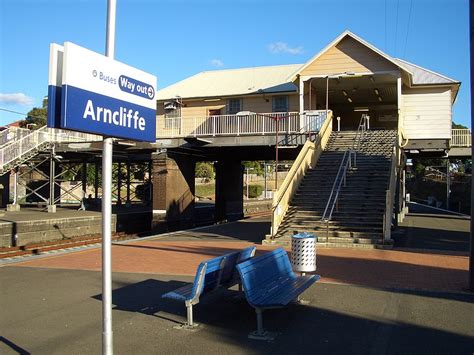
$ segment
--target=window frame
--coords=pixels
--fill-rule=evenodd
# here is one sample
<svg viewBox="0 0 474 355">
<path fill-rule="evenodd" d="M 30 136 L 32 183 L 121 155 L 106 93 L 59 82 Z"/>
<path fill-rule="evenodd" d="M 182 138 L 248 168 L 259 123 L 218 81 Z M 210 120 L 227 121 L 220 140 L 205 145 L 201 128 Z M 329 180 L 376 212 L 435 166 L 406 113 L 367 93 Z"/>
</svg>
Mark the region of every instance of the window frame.
<svg viewBox="0 0 474 355">
<path fill-rule="evenodd" d="M 276 96 L 272 96 L 272 112 L 289 112 L 289 96 L 287 95 L 274 95 Z M 275 102 L 279 99 L 284 99 L 285 101 L 285 107 L 277 108 L 277 103 Z"/>
<path fill-rule="evenodd" d="M 242 111 L 243 104 L 243 100 L 240 98 L 232 98 L 227 100 L 226 110 L 227 114 L 236 114 L 241 111 Z M 238 110 L 231 110 L 231 102 L 238 102 Z"/>
</svg>

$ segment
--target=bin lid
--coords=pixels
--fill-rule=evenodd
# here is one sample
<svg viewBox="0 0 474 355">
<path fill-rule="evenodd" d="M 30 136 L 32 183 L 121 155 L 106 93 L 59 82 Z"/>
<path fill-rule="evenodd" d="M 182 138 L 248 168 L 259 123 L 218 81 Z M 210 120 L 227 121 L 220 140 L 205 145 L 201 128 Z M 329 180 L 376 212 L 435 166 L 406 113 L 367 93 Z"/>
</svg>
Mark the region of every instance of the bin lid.
<svg viewBox="0 0 474 355">
<path fill-rule="evenodd" d="M 312 238 L 316 238 L 315 235 L 312 234 L 307 232 L 301 232 L 303 233 L 298 233 L 293 235 L 292 238 L 297 239 Z"/>
</svg>

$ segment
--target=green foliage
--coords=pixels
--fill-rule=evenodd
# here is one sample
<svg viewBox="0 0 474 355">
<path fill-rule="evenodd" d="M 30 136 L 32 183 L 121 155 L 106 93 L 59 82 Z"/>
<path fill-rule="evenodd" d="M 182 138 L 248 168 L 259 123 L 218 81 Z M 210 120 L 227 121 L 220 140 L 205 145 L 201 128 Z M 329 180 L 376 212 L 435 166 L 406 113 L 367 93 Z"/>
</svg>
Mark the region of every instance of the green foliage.
<svg viewBox="0 0 474 355">
<path fill-rule="evenodd" d="M 255 174 L 258 176 L 263 176 L 264 174 L 264 168 L 262 164 L 258 161 L 244 161 L 243 164 L 245 168 L 249 170 L 249 174 Z"/>
<path fill-rule="evenodd" d="M 452 124 L 452 128 L 455 129 L 466 129 L 469 128 L 461 124 L 458 124 L 453 121 Z"/>
<path fill-rule="evenodd" d="M 34 129 L 38 129 L 43 126 L 46 125 L 47 117 L 47 109 L 46 107 L 38 108 L 36 107 L 34 108 L 28 112 L 26 120 L 23 122 L 23 126 L 27 128 L 27 125 L 31 125 L 30 128 Z"/>
<path fill-rule="evenodd" d="M 213 164 L 208 162 L 197 162 L 196 165 L 195 174 L 196 178 L 201 178 L 205 179 L 206 183 L 214 179 L 215 175 Z"/>
<path fill-rule="evenodd" d="M 263 189 L 261 185 L 250 185 L 248 186 L 249 194 L 248 198 L 257 198 L 262 194 L 263 190 Z M 244 191 L 246 191 L 246 188 L 248 187 L 244 187 Z"/>
</svg>

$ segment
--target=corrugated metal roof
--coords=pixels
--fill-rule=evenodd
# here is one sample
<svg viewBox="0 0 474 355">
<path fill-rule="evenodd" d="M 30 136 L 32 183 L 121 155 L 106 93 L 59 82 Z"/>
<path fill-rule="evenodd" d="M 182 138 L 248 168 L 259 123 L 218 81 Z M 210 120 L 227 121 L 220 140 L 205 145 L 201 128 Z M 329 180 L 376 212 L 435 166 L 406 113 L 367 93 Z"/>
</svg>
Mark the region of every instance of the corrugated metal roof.
<svg viewBox="0 0 474 355">
<path fill-rule="evenodd" d="M 413 85 L 419 85 L 442 84 L 459 84 L 459 82 L 457 81 L 437 73 L 400 59 L 396 58 L 394 60 L 398 62 L 402 65 L 408 68 L 412 74 L 412 81 Z"/>
<path fill-rule="evenodd" d="M 202 72 L 162 89 L 158 91 L 156 96 L 157 100 L 165 100 L 174 98 L 178 96 L 184 98 L 218 97 L 261 93 L 264 92 L 269 93 L 295 91 L 298 90 L 293 83 L 288 81 L 289 75 L 303 65 L 301 64 L 259 67 L 209 71 Z"/>
</svg>

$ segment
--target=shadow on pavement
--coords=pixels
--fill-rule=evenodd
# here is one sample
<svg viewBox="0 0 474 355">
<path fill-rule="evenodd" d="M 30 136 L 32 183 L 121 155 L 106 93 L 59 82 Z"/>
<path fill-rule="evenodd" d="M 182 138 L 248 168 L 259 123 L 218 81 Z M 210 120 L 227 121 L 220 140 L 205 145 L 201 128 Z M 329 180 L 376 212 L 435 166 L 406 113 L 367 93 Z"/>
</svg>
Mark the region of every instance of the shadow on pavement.
<svg viewBox="0 0 474 355">
<path fill-rule="evenodd" d="M 2 343 L 4 344 L 13 351 L 18 354 L 23 355 L 32 354 L 21 347 L 2 336 L 0 336 L 0 343 Z"/>
<path fill-rule="evenodd" d="M 443 258 L 442 255 L 433 255 L 433 253 L 421 252 L 419 256 L 409 254 L 405 259 L 400 252 L 394 257 L 403 259 L 391 260 L 380 258 L 359 258 L 354 255 L 346 256 L 340 255 L 326 255 L 322 252 L 317 254 L 317 273 L 321 275 L 324 282 L 333 282 L 371 287 L 379 289 L 396 288 L 411 288 L 444 291 L 463 292 L 468 285 L 468 272 L 465 268 L 464 256 L 460 256 L 447 264 L 434 264 L 433 258 Z M 190 245 L 186 243 L 175 245 L 160 245 L 160 243 L 155 243 L 151 245 L 124 244 L 119 247 L 151 249 L 165 253 L 170 252 L 178 259 L 179 254 L 189 254 L 188 263 L 185 274 L 193 274 L 199 262 L 215 256 L 240 250 L 240 247 L 226 248 L 221 245 L 217 247 L 208 245 Z M 257 250 L 257 255 L 264 254 L 265 250 Z M 150 269 L 151 272 L 159 273 L 159 269 Z M 191 269 L 189 262 L 196 263 Z M 180 255 L 179 259 L 182 264 L 184 259 Z M 410 250 L 411 254 L 420 252 Z M 192 255 L 199 256 L 193 258 Z M 448 262 L 441 259 L 444 263 Z"/>
<path fill-rule="evenodd" d="M 256 243 L 261 243 L 261 242 L 269 232 L 271 223 L 269 221 L 265 221 L 253 219 L 245 219 L 236 222 L 218 225 L 215 225 L 197 230 L 188 231 L 184 230 L 168 237 L 162 238 L 160 240 L 166 241 L 207 240 L 235 240 L 246 241 Z"/>
<path fill-rule="evenodd" d="M 139 313 L 160 318 L 166 325 L 155 330 L 173 341 L 156 343 L 162 353 L 180 352 L 181 347 L 195 349 L 195 353 L 205 353 L 209 347 L 216 349 L 237 349 L 244 353 L 267 354 L 271 353 L 282 354 L 425 354 L 471 354 L 474 342 L 472 337 L 429 327 L 412 324 L 397 319 L 397 314 L 392 317 L 382 313 L 375 317 L 366 316 L 367 308 L 356 313 L 347 312 L 337 303 L 329 310 L 318 302 L 322 285 L 305 294 L 305 298 L 309 297 L 310 305 L 292 304 L 285 308 L 264 311 L 264 327 L 270 331 L 277 331 L 280 335 L 272 342 L 264 342 L 247 339 L 248 333 L 254 330 L 256 325 L 255 313 L 243 298 L 236 298 L 237 291 L 232 290 L 213 293 L 202 299 L 194 309 L 195 321 L 200 324 L 197 333 L 169 328 L 186 319 L 184 303 L 161 299 L 160 295 L 184 284 L 179 281 L 162 281 L 150 279 L 124 286 L 113 291 L 113 302 L 116 310 Z M 179 319 L 174 319 L 167 314 L 177 315 Z M 417 292 L 417 296 L 427 296 L 422 292 Z M 175 344 L 173 348 L 165 348 L 171 344 Z M 349 303 L 351 296 L 347 294 Z M 100 300 L 100 296 L 93 297 Z"/>
<path fill-rule="evenodd" d="M 469 252 L 469 244 L 470 236 L 468 232 L 449 230 L 444 230 L 429 228 L 425 228 L 413 226 L 401 226 L 397 229 L 401 230 L 399 235 L 397 232 L 395 239 L 395 247 L 405 247 L 423 249 L 430 249 L 448 251 Z"/>
</svg>

